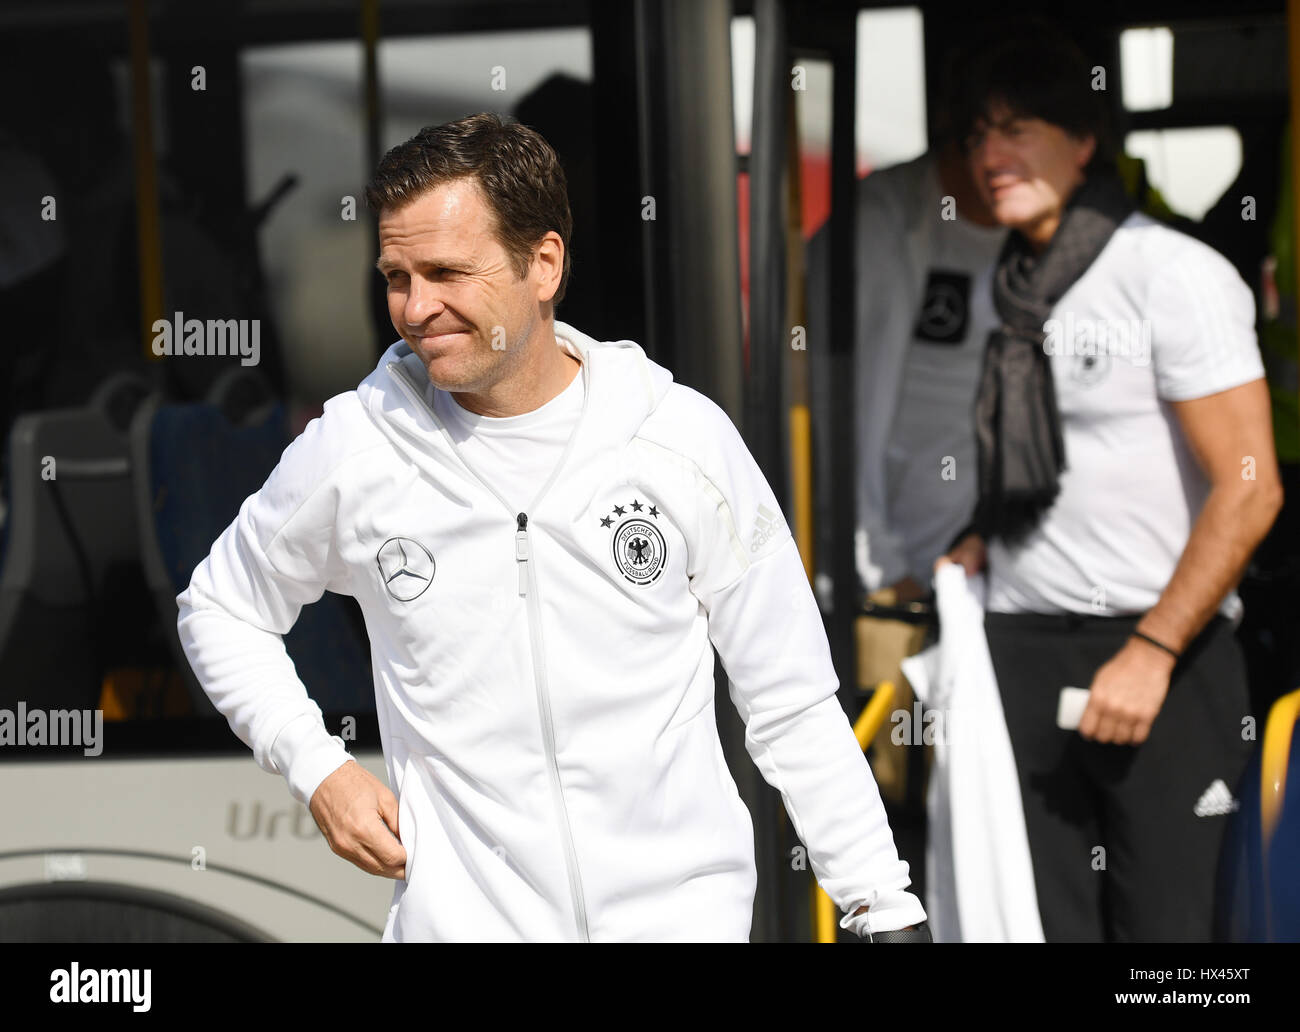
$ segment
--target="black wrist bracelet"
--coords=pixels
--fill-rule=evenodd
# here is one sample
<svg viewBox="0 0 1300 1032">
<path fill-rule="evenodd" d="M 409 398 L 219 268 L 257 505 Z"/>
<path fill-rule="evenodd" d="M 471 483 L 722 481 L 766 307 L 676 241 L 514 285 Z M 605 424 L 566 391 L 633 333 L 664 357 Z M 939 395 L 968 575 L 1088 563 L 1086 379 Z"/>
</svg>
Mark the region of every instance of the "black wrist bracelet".
<svg viewBox="0 0 1300 1032">
<path fill-rule="evenodd" d="M 1141 639 L 1159 648 L 1175 658 L 1176 660 L 1181 658 L 1180 653 L 1165 644 L 1146 634 L 1136 629 L 1132 633 L 1133 636 Z"/>
<path fill-rule="evenodd" d="M 902 942 L 934 943 L 927 920 L 912 929 L 905 929 L 872 933 L 867 933 L 864 937 L 867 942 L 879 943 Z"/>
</svg>

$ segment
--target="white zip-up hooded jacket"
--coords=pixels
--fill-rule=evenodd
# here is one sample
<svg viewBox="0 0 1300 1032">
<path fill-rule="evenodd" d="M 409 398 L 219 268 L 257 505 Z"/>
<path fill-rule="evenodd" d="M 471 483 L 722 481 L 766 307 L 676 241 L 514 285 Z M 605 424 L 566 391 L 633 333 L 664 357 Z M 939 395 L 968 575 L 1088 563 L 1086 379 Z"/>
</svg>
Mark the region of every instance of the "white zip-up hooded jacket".
<svg viewBox="0 0 1300 1032">
<path fill-rule="evenodd" d="M 821 885 L 847 915 L 840 924 L 860 934 L 900 928 L 926 919 L 898 855 L 875 782 L 835 695 L 837 683 L 818 609 L 776 500 L 728 416 L 705 396 L 676 383 L 633 342 L 599 343 L 557 321 L 556 341 L 582 362 L 585 404 L 561 461 L 526 513 L 516 513 L 463 460 L 430 405 L 435 388 L 405 342 L 393 345 L 357 390 L 331 398 L 220 537 L 178 600 L 180 639 L 204 688 L 264 769 L 285 775 L 294 797 L 307 804 L 321 781 L 349 758 L 294 671 L 280 637 L 325 589 L 357 598 L 370 636 L 378 718 L 407 864 L 385 926 L 383 940 L 748 940 L 756 881 L 752 823 L 723 759 L 714 710 L 714 645 L 726 667 L 752 759 L 781 795 Z"/>
</svg>

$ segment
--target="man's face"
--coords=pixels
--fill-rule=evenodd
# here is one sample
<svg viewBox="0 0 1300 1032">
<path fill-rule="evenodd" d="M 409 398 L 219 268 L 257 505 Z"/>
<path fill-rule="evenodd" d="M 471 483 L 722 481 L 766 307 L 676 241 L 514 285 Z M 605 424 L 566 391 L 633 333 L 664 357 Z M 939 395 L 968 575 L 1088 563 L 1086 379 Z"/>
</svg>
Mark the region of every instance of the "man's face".
<svg viewBox="0 0 1300 1032">
<path fill-rule="evenodd" d="M 1059 127 L 1041 119 L 1015 116 L 1005 106 L 994 104 L 986 118 L 978 119 L 966 145 L 976 186 L 998 222 L 1031 234 L 1034 228 L 1046 225 L 1054 232 L 1065 202 L 1084 179 L 1083 168 L 1091 158 L 1096 145 L 1091 135 L 1078 139 Z"/>
<path fill-rule="evenodd" d="M 510 258 L 496 235 L 494 217 L 475 180 L 464 178 L 444 183 L 398 209 L 383 209 L 379 218 L 380 255 L 377 265 L 386 278 L 388 307 L 393 326 L 423 363 L 433 384 L 447 391 L 486 392 L 520 366 L 529 337 L 541 322 L 541 304 L 553 296 L 554 286 L 548 287 L 545 264 L 534 261 L 522 279 L 517 278 Z"/>
</svg>

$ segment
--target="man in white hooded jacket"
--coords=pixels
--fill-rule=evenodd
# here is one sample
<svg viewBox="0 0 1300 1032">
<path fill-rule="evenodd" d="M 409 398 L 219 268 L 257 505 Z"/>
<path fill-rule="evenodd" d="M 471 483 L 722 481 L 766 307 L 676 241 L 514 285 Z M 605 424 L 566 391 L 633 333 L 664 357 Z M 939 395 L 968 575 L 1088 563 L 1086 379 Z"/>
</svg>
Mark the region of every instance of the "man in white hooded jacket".
<svg viewBox="0 0 1300 1032">
<path fill-rule="evenodd" d="M 598 343 L 552 316 L 567 279 L 570 219 L 562 169 L 540 135 L 485 114 L 423 131 L 385 156 L 366 196 L 379 217 L 380 261 L 398 341 L 357 389 L 330 400 L 220 537 L 178 600 L 180 638 L 204 688 L 264 769 L 284 775 L 337 853 L 368 872 L 397 879 L 383 940 L 748 940 L 756 880 L 751 820 L 725 764 L 715 724 L 713 647 L 722 655 L 753 761 L 781 795 L 821 885 L 846 914 L 841 925 L 879 942 L 924 922 L 869 769 L 835 696 L 837 684 L 817 606 L 776 499 L 727 415 L 627 342 Z M 280 639 L 325 589 L 356 597 L 366 619 L 389 790 L 330 736 Z"/>
</svg>

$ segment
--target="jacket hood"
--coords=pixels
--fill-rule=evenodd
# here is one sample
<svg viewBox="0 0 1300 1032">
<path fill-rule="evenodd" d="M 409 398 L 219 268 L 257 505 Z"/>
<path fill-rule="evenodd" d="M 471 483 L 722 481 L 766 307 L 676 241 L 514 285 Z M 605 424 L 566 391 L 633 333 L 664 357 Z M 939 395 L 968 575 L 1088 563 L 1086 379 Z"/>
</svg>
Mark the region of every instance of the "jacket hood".
<svg viewBox="0 0 1300 1032">
<path fill-rule="evenodd" d="M 629 340 L 599 342 L 558 319 L 554 324 L 556 343 L 581 361 L 584 380 L 584 406 L 560 476 L 568 484 L 564 493 L 572 498 L 579 511 L 616 462 L 618 456 L 666 394 L 674 379 L 667 369 L 650 360 L 639 345 Z M 461 485 L 478 484 L 461 461 L 450 436 L 432 407 L 436 391 L 422 362 L 403 339 L 389 347 L 376 366 L 357 388 L 358 399 L 377 427 L 413 463 L 437 479 L 464 504 L 470 504 L 470 496 Z"/>
</svg>

